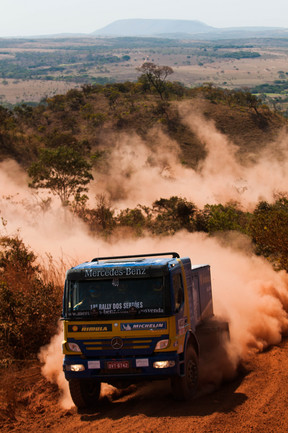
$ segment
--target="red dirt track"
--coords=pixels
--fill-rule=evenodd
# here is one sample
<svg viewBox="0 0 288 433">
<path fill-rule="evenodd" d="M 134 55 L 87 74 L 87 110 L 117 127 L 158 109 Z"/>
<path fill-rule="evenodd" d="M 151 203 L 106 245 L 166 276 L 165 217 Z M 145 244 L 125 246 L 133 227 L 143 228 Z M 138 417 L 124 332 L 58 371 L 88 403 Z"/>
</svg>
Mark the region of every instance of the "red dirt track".
<svg viewBox="0 0 288 433">
<path fill-rule="evenodd" d="M 84 411 L 78 412 L 76 408 L 62 410 L 57 402 L 58 392 L 55 386 L 50 384 L 38 374 L 30 388 L 29 395 L 22 395 L 15 408 L 15 420 L 9 413 L 13 407 L 13 401 L 10 402 L 10 406 L 0 410 L 0 424 L 1 432 L 28 432 L 32 433 L 49 432 L 89 433 L 96 432 L 130 433 L 134 432 L 151 433 L 162 433 L 172 431 L 176 433 L 203 433 L 218 432 L 240 433 L 254 432 L 261 433 L 288 432 L 288 341 L 286 338 L 281 344 L 263 353 L 252 355 L 249 361 L 245 362 L 237 378 L 230 382 L 222 384 L 218 390 L 201 389 L 195 399 L 190 402 L 175 402 L 172 398 L 171 392 L 167 383 L 150 384 L 116 400 L 106 397 L 100 401 L 97 411 Z"/>
</svg>

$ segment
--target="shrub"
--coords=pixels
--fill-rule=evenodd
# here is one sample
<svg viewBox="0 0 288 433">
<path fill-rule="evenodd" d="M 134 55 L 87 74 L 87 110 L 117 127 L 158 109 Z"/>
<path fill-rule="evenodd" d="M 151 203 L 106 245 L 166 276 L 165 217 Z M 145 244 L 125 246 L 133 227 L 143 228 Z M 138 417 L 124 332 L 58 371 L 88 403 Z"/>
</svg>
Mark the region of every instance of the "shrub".
<svg viewBox="0 0 288 433">
<path fill-rule="evenodd" d="M 184 198 L 180 198 L 176 196 L 173 196 L 168 199 L 161 198 L 153 203 L 153 211 L 155 216 L 152 225 L 152 231 L 157 234 L 172 234 L 180 230 L 185 229 L 190 232 L 193 232 L 195 229 L 195 222 L 194 218 L 196 214 L 197 207 L 193 203 L 188 201 Z"/>
<path fill-rule="evenodd" d="M 285 196 L 277 200 L 272 204 L 263 201 L 258 204 L 253 214 L 249 228 L 250 234 L 255 245 L 257 254 L 262 255 L 272 262 L 276 269 L 284 269 L 288 272 L 288 200 Z"/>
<path fill-rule="evenodd" d="M 132 228 L 135 230 L 136 234 L 141 235 L 146 225 L 146 220 L 140 208 L 136 208 L 134 209 L 129 209 L 121 210 L 119 215 L 117 219 L 118 225 Z"/>
<path fill-rule="evenodd" d="M 57 323 L 61 313 L 61 288 L 52 283 L 44 282 L 41 272 L 41 268 L 35 264 L 37 256 L 25 246 L 23 242 L 18 236 L 10 237 L 0 237 L 0 346 L 2 357 L 24 358 L 36 354 L 41 346 L 48 343 L 51 337 L 55 332 L 57 328 Z"/>
<path fill-rule="evenodd" d="M 221 204 L 213 205 L 206 204 L 203 210 L 197 214 L 197 229 L 200 231 L 204 231 L 210 234 L 220 231 L 225 231 L 236 230 L 243 233 L 247 232 L 249 217 L 248 213 L 246 213 L 240 210 L 235 203 L 231 203 L 224 205 Z"/>
</svg>

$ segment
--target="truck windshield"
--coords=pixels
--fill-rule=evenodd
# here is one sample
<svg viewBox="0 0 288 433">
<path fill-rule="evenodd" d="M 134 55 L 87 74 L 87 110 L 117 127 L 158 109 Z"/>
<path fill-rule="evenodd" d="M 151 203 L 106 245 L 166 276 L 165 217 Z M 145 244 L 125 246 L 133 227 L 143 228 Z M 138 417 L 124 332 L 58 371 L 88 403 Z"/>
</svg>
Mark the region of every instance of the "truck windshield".
<svg viewBox="0 0 288 433">
<path fill-rule="evenodd" d="M 163 316 L 168 314 L 169 310 L 170 300 L 169 291 L 165 289 L 164 278 L 161 277 L 143 279 L 137 278 L 116 278 L 99 280 L 79 281 L 68 281 L 67 287 L 68 291 L 66 299 L 67 316 L 71 318 L 93 318 L 98 317 L 111 319 L 114 316 L 126 318 L 135 315 L 142 317 Z"/>
</svg>

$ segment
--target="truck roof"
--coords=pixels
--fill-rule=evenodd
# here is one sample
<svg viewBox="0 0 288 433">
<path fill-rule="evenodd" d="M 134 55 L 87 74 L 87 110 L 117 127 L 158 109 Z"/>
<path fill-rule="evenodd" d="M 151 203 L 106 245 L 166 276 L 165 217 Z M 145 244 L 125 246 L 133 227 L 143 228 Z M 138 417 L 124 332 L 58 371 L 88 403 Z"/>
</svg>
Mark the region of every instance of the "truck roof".
<svg viewBox="0 0 288 433">
<path fill-rule="evenodd" d="M 188 257 L 180 258 L 179 254 L 174 252 L 167 252 L 163 253 L 156 253 L 141 255 L 125 256 L 121 256 L 103 257 L 95 258 L 88 262 L 85 262 L 74 267 L 70 270 L 77 271 L 84 270 L 88 268 L 91 269 L 115 267 L 119 268 L 128 266 L 131 267 L 165 267 L 169 266 L 173 267 L 179 265 L 179 261 L 187 263 L 188 260 L 190 264 L 190 260 Z M 171 256 L 173 257 L 166 257 Z"/>
<path fill-rule="evenodd" d="M 204 267 L 209 266 L 208 264 L 199 264 L 195 265 L 192 265 L 192 270 Z"/>
<path fill-rule="evenodd" d="M 105 267 L 124 267 L 131 266 L 131 267 L 135 266 L 139 267 L 140 266 L 164 266 L 170 264 L 174 264 L 175 265 L 179 263 L 176 258 L 152 257 L 151 258 L 133 259 L 135 260 L 129 259 L 114 259 L 104 260 L 85 262 L 74 267 L 73 269 L 79 269 Z"/>
</svg>

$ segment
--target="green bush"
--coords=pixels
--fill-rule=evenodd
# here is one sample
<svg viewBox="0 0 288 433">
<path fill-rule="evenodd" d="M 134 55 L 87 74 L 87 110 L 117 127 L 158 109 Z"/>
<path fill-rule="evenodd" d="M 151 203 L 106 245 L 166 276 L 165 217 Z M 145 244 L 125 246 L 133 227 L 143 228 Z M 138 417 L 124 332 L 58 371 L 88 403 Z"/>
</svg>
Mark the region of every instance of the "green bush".
<svg viewBox="0 0 288 433">
<path fill-rule="evenodd" d="M 272 262 L 276 269 L 284 269 L 288 272 L 288 200 L 285 196 L 276 200 L 273 204 L 263 201 L 258 204 L 253 214 L 249 228 L 249 233 L 255 245 L 256 251 L 257 254 L 262 255 Z"/>
<path fill-rule="evenodd" d="M 243 233 L 247 233 L 249 218 L 249 214 L 242 211 L 237 207 L 237 204 L 232 203 L 224 205 L 220 204 L 214 205 L 205 204 L 204 209 L 197 214 L 197 230 L 208 232 L 210 234 L 220 231 L 227 231 L 236 230 Z"/>
<path fill-rule="evenodd" d="M 121 210 L 119 215 L 117 219 L 118 225 L 132 228 L 135 230 L 136 234 L 141 235 L 146 225 L 146 220 L 140 208 L 136 208 L 134 209 L 129 209 Z"/>
<path fill-rule="evenodd" d="M 162 199 L 158 200 L 153 203 L 153 209 L 154 217 L 151 224 L 152 225 L 151 229 L 153 233 L 160 234 L 172 234 L 180 230 L 185 229 L 190 232 L 193 232 L 195 229 L 195 223 L 196 207 L 193 203 L 188 201 L 184 198 L 180 198 L 176 196 L 173 196 L 168 199 Z"/>
</svg>

